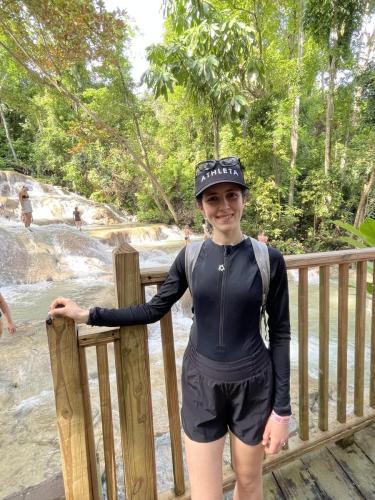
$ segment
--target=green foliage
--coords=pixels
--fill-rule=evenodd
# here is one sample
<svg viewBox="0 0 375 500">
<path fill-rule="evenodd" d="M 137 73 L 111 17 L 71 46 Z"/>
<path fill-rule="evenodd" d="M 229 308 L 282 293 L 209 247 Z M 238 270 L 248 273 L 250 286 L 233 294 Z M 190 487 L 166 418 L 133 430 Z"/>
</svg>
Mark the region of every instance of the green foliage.
<svg viewBox="0 0 375 500">
<path fill-rule="evenodd" d="M 299 0 L 228 1 L 224 0 L 164 0 L 166 32 L 163 43 L 149 48 L 150 69 L 144 77 L 153 94 L 136 90 L 131 77 L 131 65 L 127 55 L 131 32 L 125 12 L 108 13 L 100 0 L 70 0 L 64 4 L 42 0 L 38 2 L 3 2 L 0 6 L 0 100 L 14 149 L 21 164 L 27 166 L 33 175 L 56 184 L 62 184 L 94 200 L 110 202 L 145 221 L 172 222 L 164 200 L 149 180 L 153 175 L 172 204 L 181 223 L 189 223 L 201 231 L 201 218 L 194 205 L 194 164 L 206 158 L 234 155 L 241 157 L 250 191 L 243 219 L 245 232 L 254 236 L 263 227 L 273 244 L 284 252 L 323 251 L 354 243 L 367 244 L 352 235 L 341 238 L 329 222 L 334 218 L 349 224 L 354 221 L 361 194 L 373 168 L 375 136 L 375 70 L 373 62 L 363 60 L 372 40 L 361 37 L 359 27 L 367 25 L 375 7 L 370 1 L 368 18 L 363 15 L 364 2 L 357 0 L 308 0 L 303 14 Z M 323 175 L 328 56 L 336 55 L 338 72 L 335 91 L 335 109 L 332 126 L 332 164 L 329 175 Z M 298 127 L 298 148 L 295 169 L 294 203 L 290 205 L 292 108 L 298 96 L 300 100 Z M 0 168 L 9 168 L 14 163 L 4 125 L 0 123 Z M 303 59 L 298 64 L 297 53 L 300 18 L 304 14 Z M 374 188 L 367 195 L 366 216 L 375 214 Z M 93 112 L 103 122 L 99 128 L 93 117 Z M 142 162 L 150 170 L 146 175 Z M 18 36 L 16 45 L 11 33 Z"/>
</svg>

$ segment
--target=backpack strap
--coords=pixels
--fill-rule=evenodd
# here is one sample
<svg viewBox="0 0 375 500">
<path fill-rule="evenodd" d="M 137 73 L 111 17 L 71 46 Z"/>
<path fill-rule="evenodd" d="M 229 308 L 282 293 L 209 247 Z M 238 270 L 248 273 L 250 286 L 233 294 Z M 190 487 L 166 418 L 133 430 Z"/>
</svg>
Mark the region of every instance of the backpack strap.
<svg viewBox="0 0 375 500">
<path fill-rule="evenodd" d="M 262 296 L 262 300 L 260 320 L 260 330 L 262 333 L 262 318 L 264 325 L 264 338 L 266 342 L 268 339 L 268 333 L 266 317 L 266 305 L 270 282 L 270 261 L 269 257 L 268 248 L 266 244 L 255 239 L 251 237 L 250 238 L 254 251 L 254 255 L 261 275 L 263 291 Z"/>
<path fill-rule="evenodd" d="M 269 257 L 268 248 L 266 244 L 255 239 L 251 237 L 250 238 L 253 248 L 255 257 L 261 276 L 263 288 L 262 301 L 262 308 L 265 308 L 269 289 L 270 281 L 270 261 Z"/>
<path fill-rule="evenodd" d="M 192 242 L 187 244 L 185 248 L 185 272 L 190 292 L 192 294 L 192 275 L 194 267 L 204 242 L 202 241 L 198 241 L 196 242 Z"/>
</svg>

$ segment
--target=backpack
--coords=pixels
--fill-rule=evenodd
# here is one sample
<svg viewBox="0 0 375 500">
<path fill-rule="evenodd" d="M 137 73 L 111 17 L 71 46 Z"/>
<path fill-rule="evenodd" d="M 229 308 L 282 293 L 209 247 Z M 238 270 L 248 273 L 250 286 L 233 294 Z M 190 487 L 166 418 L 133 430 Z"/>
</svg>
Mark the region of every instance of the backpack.
<svg viewBox="0 0 375 500">
<path fill-rule="evenodd" d="M 264 322 L 265 332 L 267 332 L 266 311 L 266 305 L 270 282 L 270 260 L 267 245 L 249 236 L 253 248 L 255 257 L 260 273 L 262 281 L 262 300 L 260 322 L 260 326 L 261 328 L 262 317 Z M 185 271 L 190 293 L 192 293 L 192 274 L 198 257 L 204 242 L 202 240 L 197 242 L 192 242 L 187 245 L 185 251 Z"/>
</svg>

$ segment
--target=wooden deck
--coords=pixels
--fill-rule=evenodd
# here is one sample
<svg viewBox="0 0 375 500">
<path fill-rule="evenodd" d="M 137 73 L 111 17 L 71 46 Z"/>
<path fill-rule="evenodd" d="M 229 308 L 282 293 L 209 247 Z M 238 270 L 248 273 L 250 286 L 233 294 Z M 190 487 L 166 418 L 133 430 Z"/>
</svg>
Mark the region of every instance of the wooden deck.
<svg viewBox="0 0 375 500">
<path fill-rule="evenodd" d="M 264 478 L 264 500 L 290 500 L 294 499 L 303 500 L 312 500 L 325 499 L 340 500 L 363 499 L 370 500 L 375 499 L 375 423 L 354 435 L 354 443 L 345 448 L 333 444 L 327 445 L 296 460 L 272 473 L 268 473 Z M 62 476 L 38 485 L 8 497 L 5 500 L 64 500 Z M 225 500 L 232 499 L 232 492 L 225 494 Z"/>
<path fill-rule="evenodd" d="M 267 474 L 264 478 L 264 500 L 279 499 L 290 500 L 294 499 L 303 500 L 332 499 L 342 500 L 351 499 L 364 499 L 368 500 L 375 499 L 375 423 L 354 435 L 354 442 L 345 448 L 335 444 L 326 445 L 316 451 L 312 452 L 293 462 L 280 468 L 276 471 Z M 231 498 L 231 494 L 225 498 Z"/>
</svg>

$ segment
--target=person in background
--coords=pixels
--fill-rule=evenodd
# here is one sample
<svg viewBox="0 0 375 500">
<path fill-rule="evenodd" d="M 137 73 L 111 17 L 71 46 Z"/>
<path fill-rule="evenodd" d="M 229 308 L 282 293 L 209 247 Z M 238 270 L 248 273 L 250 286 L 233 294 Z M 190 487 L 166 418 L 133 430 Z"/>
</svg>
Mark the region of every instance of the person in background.
<svg viewBox="0 0 375 500">
<path fill-rule="evenodd" d="M 77 206 L 76 206 L 73 212 L 73 219 L 75 223 L 76 228 L 80 230 L 81 231 L 82 220 L 81 219 L 80 211 L 79 211 Z"/>
<path fill-rule="evenodd" d="M 12 319 L 10 309 L 7 303 L 1 293 L 0 294 L 0 338 L 3 332 L 3 323 L 1 318 L 3 314 L 7 321 L 7 325 L 8 331 L 11 335 L 12 334 L 16 331 L 16 327 Z"/>
<path fill-rule="evenodd" d="M 23 185 L 19 193 L 19 199 L 21 210 L 21 220 L 24 224 L 27 229 L 31 230 L 30 226 L 33 220 L 32 213 L 32 207 L 28 192 L 29 190 L 28 186 L 27 185 Z"/>
<path fill-rule="evenodd" d="M 276 249 L 269 247 L 270 279 L 266 305 L 268 320 L 269 348 L 264 343 L 260 329 L 261 308 L 263 293 L 262 280 L 251 240 L 242 233 L 240 223 L 248 191 L 243 175 L 240 158 L 229 157 L 218 160 L 206 160 L 195 166 L 195 200 L 201 215 L 213 226 L 212 237 L 202 243 L 191 277 L 191 289 L 194 311 L 193 323 L 182 365 L 182 424 L 185 435 L 185 445 L 192 500 L 221 500 L 223 496 L 222 458 L 226 434 L 230 431 L 232 439 L 232 456 L 236 481 L 233 500 L 262 500 L 262 467 L 264 454 L 277 454 L 288 441 L 288 424 L 291 413 L 290 398 L 290 332 L 288 286 L 285 262 L 281 253 Z M 50 316 L 70 317 L 78 323 L 102 326 L 121 326 L 151 323 L 160 320 L 183 295 L 188 287 L 186 253 L 192 246 L 185 246 L 176 257 L 162 286 L 149 302 L 124 308 L 110 309 L 95 307 L 84 309 L 70 299 L 62 297 L 55 299 L 50 306 Z"/>
<path fill-rule="evenodd" d="M 185 245 L 186 245 L 190 242 L 191 230 L 189 224 L 186 224 L 184 227 L 184 235 Z"/>
<path fill-rule="evenodd" d="M 267 244 L 268 242 L 268 237 L 265 233 L 264 230 L 260 230 L 258 233 L 257 238 L 257 240 L 263 243 Z"/>
</svg>

